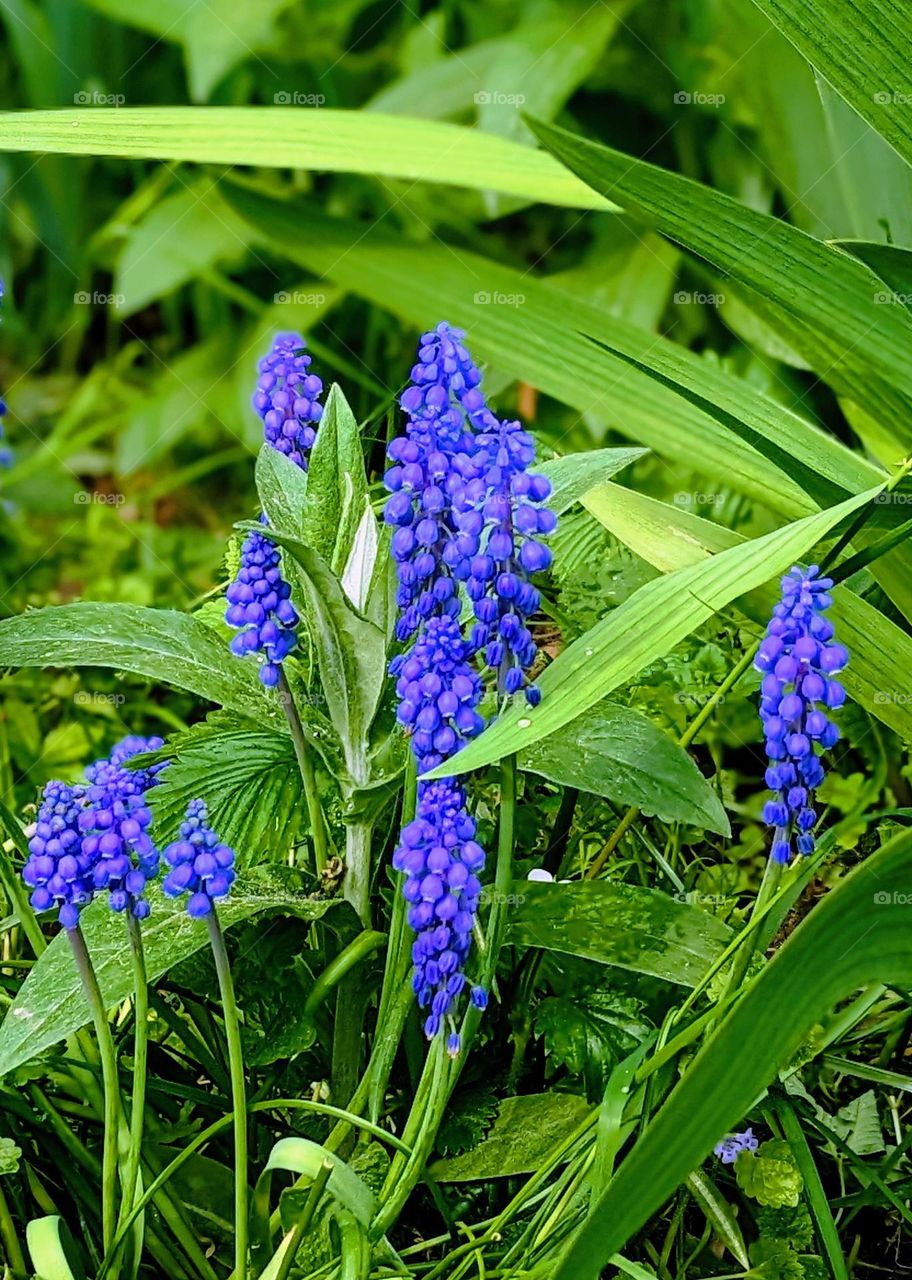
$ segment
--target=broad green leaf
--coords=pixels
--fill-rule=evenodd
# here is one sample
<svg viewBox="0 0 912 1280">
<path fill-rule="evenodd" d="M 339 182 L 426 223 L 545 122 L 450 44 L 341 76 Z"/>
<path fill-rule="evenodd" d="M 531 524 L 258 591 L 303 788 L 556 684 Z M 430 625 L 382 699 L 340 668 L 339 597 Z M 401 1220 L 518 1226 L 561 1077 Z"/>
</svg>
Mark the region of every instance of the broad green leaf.
<svg viewBox="0 0 912 1280">
<path fill-rule="evenodd" d="M 206 802 L 210 824 L 221 840 L 235 849 L 242 867 L 262 860 L 263 852 L 273 853 L 284 860 L 299 834 L 299 819 L 304 811 L 301 778 L 290 736 L 231 717 L 217 716 L 168 741 L 174 756 L 147 797 L 154 821 L 153 836 L 159 848 L 176 838 L 189 801 L 199 798 Z"/>
<path fill-rule="evenodd" d="M 300 537 L 339 575 L 344 569 L 367 496 L 367 484 L 360 435 L 354 415 L 338 385 L 332 384 L 309 460 L 303 510 L 300 519 Z"/>
<path fill-rule="evenodd" d="M 60 931 L 32 968 L 0 1026 L 0 1076 L 5 1075 L 86 1024 L 91 1018 L 65 930 Z M 321 919 L 329 910 L 342 908 L 341 900 L 308 897 L 296 890 L 297 876 L 285 868 L 261 869 L 240 878 L 218 912 L 224 928 L 258 915 L 279 913 L 311 920 Z M 142 928 L 149 979 L 152 983 L 179 962 L 209 944 L 205 923 L 188 917 L 184 901 L 165 898 L 156 884 L 148 892 L 153 912 Z M 133 988 L 133 970 L 124 918 L 110 910 L 106 900 L 99 899 L 82 912 L 81 923 L 106 1005 L 111 1007 L 128 997 Z"/>
<path fill-rule="evenodd" d="M 540 1167 L 541 1154 L 569 1136 L 593 1115 L 593 1110 L 583 1097 L 568 1093 L 546 1092 L 505 1098 L 499 1103 L 498 1112 L 490 1131 L 476 1147 L 462 1154 L 435 1162 L 428 1170 L 436 1181 L 449 1183 L 479 1181 L 534 1172 Z"/>
<path fill-rule="evenodd" d="M 535 468 L 550 479 L 552 492 L 548 502 L 549 507 L 558 515 L 563 514 L 589 490 L 609 480 L 612 476 L 648 453 L 647 449 L 631 447 L 600 449 L 565 455 L 547 461 Z"/>
<path fill-rule="evenodd" d="M 789 340 L 819 374 L 860 404 L 868 404 L 875 391 L 881 391 L 882 410 L 903 439 L 912 441 L 908 420 L 908 401 L 912 394 L 912 318 L 903 308 L 878 305 L 879 282 L 868 269 L 777 218 L 754 210 L 691 179 L 582 139 L 554 126 L 533 122 L 536 134 L 552 152 L 601 194 L 609 192 L 625 209 L 679 243 L 775 306 L 790 323 Z"/>
<path fill-rule="evenodd" d="M 862 262 L 876 274 L 886 287 L 876 295 L 880 305 L 897 305 L 912 309 L 912 250 L 894 245 L 861 240 L 838 240 L 833 242 L 834 246 Z"/>
<path fill-rule="evenodd" d="M 355 609 L 346 595 L 339 580 L 315 551 L 301 540 L 273 530 L 271 537 L 292 556 L 300 571 L 328 714 L 343 745 L 349 774 L 357 785 L 368 783 L 367 770 L 368 732 L 379 702 L 386 675 L 386 638 L 384 632 Z"/>
<path fill-rule="evenodd" d="M 695 1170 L 688 1176 L 686 1183 L 689 1190 L 720 1238 L 742 1267 L 746 1268 L 750 1265 L 746 1246 L 731 1205 L 721 1193 L 715 1183 L 701 1170 Z"/>
<path fill-rule="evenodd" d="M 0 622 L 0 665 L 15 667 L 85 666 L 109 667 L 167 683 L 283 731 L 284 720 L 278 702 L 268 697 L 257 676 L 255 664 L 235 658 L 217 634 L 192 615 L 125 604 L 82 602 L 41 608 Z"/>
<path fill-rule="evenodd" d="M 515 881 L 511 891 L 516 904 L 510 913 L 508 941 L 515 945 L 532 946 L 583 957 L 686 986 L 695 986 L 732 938 L 730 928 L 700 908 L 657 891 L 606 880 L 594 880 L 566 884 Z"/>
<path fill-rule="evenodd" d="M 908 108 L 912 98 L 912 78 L 906 53 L 912 41 L 912 11 L 898 0 L 781 0 L 753 1 L 864 120 L 868 121 L 908 163 L 912 163 L 912 122 Z"/>
<path fill-rule="evenodd" d="M 181 160 L 221 165 L 305 169 L 321 172 L 352 172 L 491 191 L 573 208 L 609 210 L 616 207 L 599 197 L 548 155 L 521 144 L 458 125 L 357 111 L 279 105 L 234 107 L 127 107 L 9 112 L 0 119 L 0 150 Z"/>
<path fill-rule="evenodd" d="M 715 791 L 702 776 L 688 753 L 642 713 L 610 702 L 603 702 L 519 755 L 518 766 L 564 786 L 570 786 L 612 799 L 623 805 L 634 805 L 648 816 L 657 816 L 664 822 L 681 822 L 725 835 L 731 834 L 728 819 Z"/>
<path fill-rule="evenodd" d="M 237 187 L 224 193 L 268 246 L 424 329 L 428 316 L 443 314 L 470 333 L 473 351 L 513 377 L 528 382 L 583 413 L 597 415 L 616 430 L 685 469 L 725 475 L 727 484 L 790 518 L 808 513 L 816 506 L 792 475 L 800 461 L 802 476 L 818 474 L 847 494 L 876 484 L 880 470 L 794 412 L 705 359 L 664 338 L 630 324 L 542 280 L 461 248 L 457 256 L 444 246 L 404 244 L 380 228 L 369 230 L 328 218 L 306 205 L 286 205 Z M 770 438 L 789 461 L 787 471 L 767 459 L 750 441 L 750 431 L 758 440 Z M 732 418 L 744 425 L 741 433 L 732 430 Z"/>
<path fill-rule="evenodd" d="M 892 984 L 904 989 L 912 980 L 912 950 L 909 946 L 908 887 L 912 869 L 912 832 L 904 832 L 878 851 L 825 896 L 749 986 L 732 1011 L 716 1029 L 620 1167 L 609 1186 L 561 1258 L 553 1280 L 594 1280 L 611 1255 L 623 1246 L 666 1201 L 726 1133 L 739 1124 L 757 1098 L 794 1055 L 810 1031 L 841 1001 L 869 983 Z"/>
<path fill-rule="evenodd" d="M 256 482 L 258 494 L 263 510 L 274 527 L 293 536 L 300 537 L 309 476 L 289 458 L 268 444 L 263 444 L 257 456 L 256 469 Z"/>
<path fill-rule="evenodd" d="M 276 1170 L 282 1170 L 312 1180 L 318 1175 L 324 1162 L 333 1165 L 327 1185 L 328 1192 L 364 1226 L 369 1226 L 375 1210 L 375 1197 L 359 1176 L 340 1158 L 318 1143 L 302 1138 L 287 1138 L 279 1141 L 272 1148 L 261 1178 L 265 1180 Z"/>
<path fill-rule="evenodd" d="M 65 1222 L 61 1217 L 54 1215 L 31 1220 L 26 1226 L 26 1241 L 35 1274 L 36 1280 L 82 1280 L 85 1273 L 75 1262 L 75 1246 Z"/>
<path fill-rule="evenodd" d="M 867 601 L 842 584 L 834 589 L 833 616 L 840 639 L 848 647 L 852 660 L 840 677 L 851 697 L 907 740 L 912 740 L 912 706 L 899 687 L 898 673 L 912 668 L 912 638 Z M 613 484 L 607 484 L 584 495 L 584 507 L 630 549 L 665 574 L 745 542 L 742 535 L 694 513 Z M 740 610 L 764 627 L 778 596 L 778 584 L 767 583 L 738 601 Z"/>
<path fill-rule="evenodd" d="M 753 540 L 649 582 L 567 648 L 542 674 L 538 682 L 543 698 L 538 708 L 515 705 L 446 764 L 446 774 L 462 773 L 494 762 L 511 753 L 523 750 L 560 729 L 667 652 L 726 605 L 783 572 L 845 518 L 874 497 L 878 488 Z M 444 776 L 439 769 L 426 776 Z"/>
</svg>

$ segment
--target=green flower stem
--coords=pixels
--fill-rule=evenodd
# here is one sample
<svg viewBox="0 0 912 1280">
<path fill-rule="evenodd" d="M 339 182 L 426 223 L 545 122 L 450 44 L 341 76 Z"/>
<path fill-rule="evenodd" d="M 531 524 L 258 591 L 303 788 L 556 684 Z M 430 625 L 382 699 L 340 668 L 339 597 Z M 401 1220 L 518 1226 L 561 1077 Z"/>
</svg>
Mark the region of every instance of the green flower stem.
<svg viewBox="0 0 912 1280">
<path fill-rule="evenodd" d="M 278 688 L 280 697 L 290 729 L 296 757 L 302 778 L 312 835 L 315 868 L 318 875 L 324 871 L 328 860 L 328 838 L 323 812 L 320 804 L 312 758 L 304 733 L 302 724 L 284 671 L 280 665 Z"/>
<path fill-rule="evenodd" d="M 124 1186 L 120 1220 L 132 1209 L 136 1192 L 142 1151 L 148 1054 L 148 986 L 141 926 L 140 922 L 131 912 L 127 912 L 127 924 L 134 978 L 134 1060 L 129 1145 L 124 1177 Z"/>
<path fill-rule="evenodd" d="M 387 940 L 387 935 L 378 931 L 364 930 L 354 940 L 327 965 L 315 982 L 305 1003 L 304 1010 L 305 1015 L 313 1015 L 335 987 L 344 979 L 366 958 L 381 947 Z"/>
<path fill-rule="evenodd" d="M 228 1049 L 233 1108 L 235 1176 L 235 1265 L 232 1280 L 247 1280 L 248 1200 L 247 1117 L 244 1069 L 239 1019 L 230 967 L 215 907 L 206 918 L 210 944 L 216 967 L 223 1008 L 223 1016 Z"/>
<path fill-rule="evenodd" d="M 351 974 L 340 983 L 337 993 L 332 1055 L 332 1088 L 334 1097 L 344 1105 L 348 1104 L 354 1092 L 360 1074 L 365 993 L 358 974 Z M 353 906 L 365 930 L 370 930 L 370 864 L 372 823 L 349 822 L 346 827 L 345 871 L 342 889 L 344 896 Z"/>
<path fill-rule="evenodd" d="M 333 1163 L 324 1160 L 313 1182 L 302 1212 L 290 1235 L 279 1267 L 275 1274 L 275 1280 L 289 1280 L 297 1251 L 313 1220 L 318 1204 L 333 1171 Z"/>
<path fill-rule="evenodd" d="M 114 1239 L 116 1219 L 117 1163 L 118 1132 L 121 1114 L 115 1049 L 98 980 L 79 925 L 66 931 L 91 1012 L 101 1061 L 104 1092 L 104 1124 L 102 1190 L 102 1235 L 105 1256 L 109 1253 Z"/>
<path fill-rule="evenodd" d="M 7 1265 L 10 1271 L 24 1275 L 28 1272 L 24 1256 L 6 1198 L 0 1187 L 0 1239 L 2 1243 Z"/>
<path fill-rule="evenodd" d="M 726 994 L 736 992 L 742 984 L 756 950 L 758 939 L 758 930 L 752 927 L 756 916 L 758 920 L 775 895 L 784 869 L 782 865 L 772 858 L 768 857 L 759 889 L 751 909 L 745 932 L 744 943 L 735 954 L 726 990 Z"/>
</svg>

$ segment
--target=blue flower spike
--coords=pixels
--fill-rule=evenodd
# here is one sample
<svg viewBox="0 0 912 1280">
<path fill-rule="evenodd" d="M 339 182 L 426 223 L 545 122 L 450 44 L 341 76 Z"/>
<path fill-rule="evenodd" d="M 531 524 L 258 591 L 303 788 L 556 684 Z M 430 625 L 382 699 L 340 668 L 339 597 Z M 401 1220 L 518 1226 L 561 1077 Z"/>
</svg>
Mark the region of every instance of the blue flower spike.
<svg viewBox="0 0 912 1280">
<path fill-rule="evenodd" d="M 92 858 L 83 852 L 79 821 L 85 798 L 85 788 L 51 780 L 44 788 L 37 816 L 35 830 L 28 843 L 29 855 L 22 872 L 24 883 L 31 889 L 30 902 L 35 911 L 44 912 L 56 906 L 61 925 L 67 929 L 77 928 L 81 910 L 90 903 L 94 894 L 93 867 Z"/>
<path fill-rule="evenodd" d="M 163 854 L 165 861 L 170 868 L 162 883 L 163 892 L 174 899 L 188 894 L 187 912 L 192 918 L 201 919 L 211 914 L 217 901 L 226 898 L 236 877 L 234 868 L 235 856 L 233 849 L 221 842 L 209 826 L 206 805 L 198 798 L 187 806 L 185 821 L 180 825 L 180 838 L 167 846 Z"/>
<path fill-rule="evenodd" d="M 771 858 L 784 866 L 797 854 L 809 856 L 815 848 L 814 828 L 818 817 L 813 794 L 824 778 L 823 754 L 837 743 L 841 734 L 828 713 L 845 702 L 845 688 L 836 676 L 849 661 L 848 651 L 834 640 L 834 625 L 825 615 L 832 602 L 832 579 L 820 576 L 820 570 L 815 564 L 804 570 L 795 565 L 781 580 L 782 597 L 775 607 L 754 664 L 762 674 L 760 714 L 765 734 L 768 763 L 765 780 L 773 795 L 763 808 L 763 819 L 773 830 Z"/>
<path fill-rule="evenodd" d="M 319 399 L 323 391 L 322 379 L 309 371 L 311 357 L 306 352 L 304 338 L 296 333 L 284 333 L 277 336 L 269 353 L 259 361 L 257 386 L 252 401 L 253 407 L 263 420 L 265 441 L 287 456 L 303 470 L 307 469 L 308 456 L 315 440 L 315 427 L 322 415 L 322 406 Z"/>
</svg>

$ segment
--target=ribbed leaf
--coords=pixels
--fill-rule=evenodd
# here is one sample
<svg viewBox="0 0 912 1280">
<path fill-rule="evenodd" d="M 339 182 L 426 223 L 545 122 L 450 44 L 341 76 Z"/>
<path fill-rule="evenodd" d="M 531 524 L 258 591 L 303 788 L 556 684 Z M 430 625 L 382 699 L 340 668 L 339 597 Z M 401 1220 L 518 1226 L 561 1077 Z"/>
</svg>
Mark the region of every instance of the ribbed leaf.
<svg viewBox="0 0 912 1280">
<path fill-rule="evenodd" d="M 873 490 L 827 510 L 649 582 L 565 650 L 542 674 L 538 682 L 543 695 L 541 704 L 533 710 L 518 703 L 430 777 L 465 772 L 494 762 L 554 733 L 665 653 L 730 602 L 783 572 L 847 516 L 874 497 L 879 490 Z"/>
<path fill-rule="evenodd" d="M 877 982 L 906 988 L 912 980 L 912 949 L 909 945 L 908 885 L 912 870 L 912 831 L 895 838 L 830 892 L 793 934 L 708 1041 L 626 1159 L 559 1262 L 553 1280 L 593 1280 L 614 1252 L 624 1245 L 711 1151 L 714 1144 L 744 1117 L 751 1105 L 794 1055 L 812 1027 L 859 987 Z"/>
</svg>

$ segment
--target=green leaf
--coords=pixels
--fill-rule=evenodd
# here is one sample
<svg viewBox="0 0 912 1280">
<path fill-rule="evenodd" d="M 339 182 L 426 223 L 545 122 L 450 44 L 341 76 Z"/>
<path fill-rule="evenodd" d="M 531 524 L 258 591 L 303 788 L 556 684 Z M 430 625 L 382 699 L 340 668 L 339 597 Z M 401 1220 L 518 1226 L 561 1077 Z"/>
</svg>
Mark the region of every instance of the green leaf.
<svg viewBox="0 0 912 1280">
<path fill-rule="evenodd" d="M 337 109 L 302 110 L 298 105 L 229 107 L 129 107 L 9 112 L 0 119 L 0 151 L 32 151 L 95 156 L 106 155 L 286 169 L 360 173 L 500 192 L 526 199 L 576 208 L 609 210 L 613 208 L 545 153 L 471 128 L 417 119 Z"/>
<path fill-rule="evenodd" d="M 912 250 L 894 245 L 860 240 L 838 240 L 832 242 L 834 246 L 862 262 L 874 272 L 886 286 L 885 290 L 879 292 L 877 297 L 881 305 L 900 305 L 912 310 Z"/>
<path fill-rule="evenodd" d="M 777 0 L 753 1 L 864 120 L 868 121 L 908 163 L 912 163 L 912 122 L 907 106 L 912 100 L 912 78 L 906 53 L 912 41 L 912 16 L 907 6 L 892 0 Z"/>
<path fill-rule="evenodd" d="M 21 1148 L 11 1139 L 7 1137 L 0 1137 L 0 1176 L 7 1176 L 17 1172 L 20 1164 Z"/>
<path fill-rule="evenodd" d="M 742 1151 L 735 1162 L 736 1179 L 741 1190 L 762 1205 L 774 1208 L 798 1205 L 804 1184 L 802 1176 L 788 1142 L 780 1139 L 773 1139 L 761 1145 L 756 1152 Z"/>
<path fill-rule="evenodd" d="M 715 1183 L 701 1170 L 696 1170 L 687 1177 L 687 1187 L 719 1237 L 742 1267 L 747 1268 L 749 1264 L 748 1253 L 732 1207 L 719 1190 Z"/>
<path fill-rule="evenodd" d="M 274 530 L 270 537 L 289 552 L 300 569 L 328 713 L 343 745 L 349 774 L 356 784 L 363 785 L 367 782 L 367 756 L 368 732 L 379 702 L 386 676 L 386 641 L 384 632 L 355 609 L 345 594 L 339 581 L 319 554 L 302 541 Z M 250 524 L 242 527 L 255 528 L 260 526 Z"/>
<path fill-rule="evenodd" d="M 569 724 L 518 755 L 519 768 L 539 774 L 556 783 L 600 795 L 624 805 L 635 805 L 646 815 L 659 817 L 664 822 L 678 821 L 729 836 L 729 821 L 715 791 L 700 773 L 689 754 L 639 711 L 602 701 Z"/>
<path fill-rule="evenodd" d="M 775 305 L 788 329 L 789 340 L 821 376 L 862 405 L 870 405 L 873 395 L 880 394 L 880 409 L 903 440 L 912 441 L 908 420 L 908 400 L 912 395 L 912 318 L 903 308 L 878 305 L 879 283 L 870 271 L 820 241 L 790 226 L 785 220 L 753 210 L 730 197 L 687 178 L 585 140 L 554 126 L 532 121 L 533 128 L 543 144 L 599 193 L 617 200 L 629 212 L 693 252 L 720 271 Z"/>
<path fill-rule="evenodd" d="M 206 802 L 210 823 L 220 839 L 236 850 L 242 867 L 262 859 L 257 855 L 269 850 L 284 860 L 299 833 L 299 819 L 303 806 L 301 778 L 290 737 L 220 713 L 169 740 L 167 750 L 174 756 L 147 797 L 154 821 L 153 836 L 160 849 L 176 837 L 190 800 L 200 798 Z"/>
<path fill-rule="evenodd" d="M 340 388 L 334 383 L 329 393 L 308 463 L 307 482 L 300 522 L 300 536 L 338 575 L 344 570 L 367 496 L 367 486 L 360 435 L 356 420 Z M 292 526 L 287 532 L 297 532 Z"/>
<path fill-rule="evenodd" d="M 328 1192 L 365 1227 L 369 1226 L 374 1214 L 375 1200 L 372 1192 L 354 1171 L 336 1155 L 317 1143 L 303 1138 L 289 1138 L 278 1141 L 272 1149 L 260 1180 L 265 1184 L 275 1170 L 283 1170 L 313 1180 L 325 1162 L 333 1166 L 327 1185 Z"/>
<path fill-rule="evenodd" d="M 560 654 L 538 679 L 543 701 L 536 709 L 515 705 L 481 735 L 429 777 L 463 773 L 522 750 L 556 732 L 673 647 L 704 622 L 735 599 L 785 571 L 842 520 L 875 496 L 879 488 L 707 559 L 649 582 Z"/>
<path fill-rule="evenodd" d="M 908 886 L 912 868 L 912 832 L 904 832 L 871 856 L 824 897 L 744 992 L 732 1011 L 714 1031 L 616 1173 L 614 1179 L 561 1258 L 553 1280 L 593 1280 L 601 1268 L 665 1202 L 726 1132 L 737 1125 L 783 1066 L 790 1061 L 810 1030 L 839 1002 L 870 982 L 906 987 L 912 980 L 912 953 L 908 945 Z"/>
<path fill-rule="evenodd" d="M 0 1026 L 0 1076 L 5 1075 L 89 1022 L 91 1017 L 65 931 L 61 930 L 32 968 Z M 308 897 L 292 888 L 299 882 L 298 875 L 285 868 L 260 869 L 238 879 L 229 898 L 219 908 L 220 921 L 225 928 L 260 914 L 287 914 L 306 920 L 320 920 L 329 910 L 342 908 L 339 900 Z M 187 916 L 185 902 L 165 898 L 157 885 L 148 892 L 153 911 L 142 929 L 150 983 L 157 981 L 167 970 L 209 944 L 205 924 Z M 105 900 L 97 900 L 82 913 L 81 924 L 108 1008 L 125 999 L 133 989 L 133 972 L 124 917 L 112 912 Z"/>
<path fill-rule="evenodd" d="M 594 1113 L 591 1107 L 582 1097 L 567 1093 L 547 1092 L 503 1099 L 500 1103 L 495 1121 L 489 1132 L 478 1146 L 458 1156 L 438 1161 L 430 1166 L 429 1172 L 438 1182 L 470 1182 L 534 1172 L 540 1167 L 542 1151 L 550 1148 L 569 1135 Z"/>
<path fill-rule="evenodd" d="M 562 514 L 594 487 L 607 481 L 615 474 L 648 453 L 647 449 L 630 447 L 600 449 L 565 455 L 543 463 L 536 469 L 549 478 L 552 485 L 552 492 L 547 505 L 558 515 Z"/>
<path fill-rule="evenodd" d="M 740 534 L 682 508 L 609 483 L 585 495 L 584 507 L 626 546 L 662 572 L 672 571 L 747 541 Z M 897 687 L 897 671 L 912 669 L 912 638 L 861 597 L 842 584 L 834 589 L 833 617 L 840 640 L 848 647 L 852 661 L 840 677 L 852 698 L 908 740 L 912 739 L 912 706 Z M 778 596 L 778 584 L 766 584 L 738 600 L 738 606 L 746 615 L 764 627 Z"/>
<path fill-rule="evenodd" d="M 35 1280 L 81 1280 L 86 1272 L 74 1262 L 76 1251 L 75 1244 L 63 1219 L 55 1215 L 29 1221 L 26 1228 L 26 1240 L 35 1274 Z"/>
<path fill-rule="evenodd" d="M 111 667 L 173 685 L 283 731 L 284 718 L 276 701 L 268 697 L 256 674 L 256 666 L 234 657 L 216 634 L 192 615 L 125 604 L 82 602 L 33 610 L 0 622 L 0 665 L 16 667 L 81 666 Z"/>
<path fill-rule="evenodd" d="M 534 1024 L 536 1034 L 544 1039 L 549 1076 L 563 1066 L 571 1075 L 583 1077 L 588 1098 L 595 1100 L 602 1096 L 611 1072 L 620 1061 L 645 1039 L 652 1026 L 641 1017 L 642 1000 L 612 991 L 596 989 L 579 995 L 546 997 L 536 1009 Z"/>
<path fill-rule="evenodd" d="M 308 473 L 304 471 L 289 458 L 270 445 L 264 443 L 259 450 L 256 465 L 256 486 L 261 505 L 271 525 L 280 530 L 293 536 L 301 537 L 308 482 Z"/>
<path fill-rule="evenodd" d="M 520 946 L 531 946 L 583 957 L 686 986 L 695 986 L 731 940 L 731 930 L 723 923 L 689 902 L 676 900 L 663 892 L 606 880 L 592 880 L 567 884 L 515 881 L 511 889 L 515 905 L 508 921 L 508 943 Z"/>
</svg>

